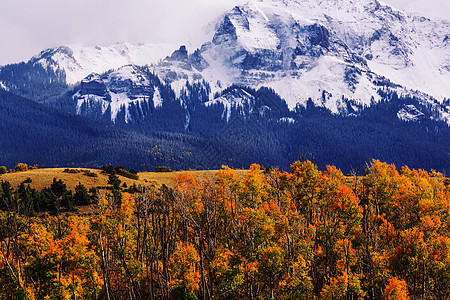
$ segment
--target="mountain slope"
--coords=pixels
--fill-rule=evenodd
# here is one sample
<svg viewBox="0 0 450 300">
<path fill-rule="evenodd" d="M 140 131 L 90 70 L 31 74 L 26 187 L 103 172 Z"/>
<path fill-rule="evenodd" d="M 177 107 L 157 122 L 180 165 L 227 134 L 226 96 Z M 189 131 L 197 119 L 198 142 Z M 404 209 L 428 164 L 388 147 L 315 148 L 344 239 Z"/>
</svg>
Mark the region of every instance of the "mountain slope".
<svg viewBox="0 0 450 300">
<path fill-rule="evenodd" d="M 375 0 L 353 1 L 349 0 L 299 1 L 284 1 L 265 0 L 252 2 L 236 7 L 226 14 L 216 28 L 213 40 L 202 47 L 202 54 L 208 62 L 219 60 L 227 73 L 211 71 L 209 82 L 213 82 L 217 79 L 227 82 L 238 82 L 255 86 L 265 85 L 272 87 L 279 92 L 292 109 L 296 103 L 304 103 L 308 98 L 321 99 L 323 89 L 332 94 L 330 100 L 326 100 L 325 106 L 337 112 L 339 99 L 343 96 L 369 105 L 371 97 L 378 99 L 376 83 L 384 77 L 392 82 L 430 95 L 441 101 L 446 97 L 450 97 L 450 23 L 446 21 L 437 21 L 405 14 Z"/>
<path fill-rule="evenodd" d="M 164 58 L 169 53 L 175 49 L 175 46 L 164 44 L 155 45 L 149 44 L 142 44 L 134 45 L 127 43 L 118 43 L 108 47 L 82 47 L 74 45 L 47 49 L 32 58 L 27 62 L 12 64 L 0 67 L 0 89 L 8 91 L 30 98 L 39 102 L 48 102 L 48 98 L 54 97 L 67 91 L 69 86 L 78 83 L 91 73 L 103 73 L 109 70 L 118 68 L 128 64 L 143 65 L 155 63 Z"/>
<path fill-rule="evenodd" d="M 450 100 L 446 99 L 449 70 L 448 21 L 434 21 L 405 14 L 374 0 L 325 0 L 321 1 L 261 0 L 236 7 L 225 13 L 201 48 L 190 52 L 184 45 L 173 51 L 157 50 L 152 46 L 119 44 L 112 47 L 80 49 L 63 47 L 46 50 L 28 62 L 0 68 L 0 91 L 6 95 L 3 110 L 15 110 L 14 117 L 4 119 L 2 127 L 5 131 L 3 151 L 9 163 L 14 162 L 20 154 L 42 163 L 71 162 L 93 166 L 99 163 L 123 163 L 140 170 L 157 165 L 170 165 L 173 169 L 194 167 L 215 168 L 225 164 L 237 167 L 246 167 L 253 162 L 287 168 L 292 161 L 313 155 L 318 165 L 335 164 L 348 172 L 374 158 L 420 168 L 431 168 L 448 171 L 450 167 Z M 38 118 L 56 119 L 59 123 L 46 123 L 42 128 Z M 14 151 L 25 141 L 27 150 Z M 58 139 L 66 131 L 70 138 Z M 27 126 L 35 135 L 27 135 Z M 37 106 L 34 102 L 44 103 L 48 106 Z"/>
<path fill-rule="evenodd" d="M 443 102 L 445 97 L 450 97 L 450 48 L 449 44 L 450 24 L 445 21 L 436 21 L 405 14 L 375 0 L 366 0 L 355 2 L 349 0 L 305 1 L 286 1 L 265 0 L 250 2 L 241 6 L 237 6 L 225 14 L 215 27 L 211 40 L 190 54 L 184 45 L 160 62 L 150 66 L 150 70 L 173 88 L 178 97 L 188 82 L 207 81 L 211 89 L 211 102 L 214 94 L 233 84 L 258 88 L 262 86 L 271 87 L 283 97 L 291 111 L 298 104 L 304 105 L 311 98 L 316 105 L 324 106 L 335 113 L 346 114 L 349 101 L 356 110 L 382 100 L 378 90 L 383 89 L 420 98 L 425 106 L 434 111 L 433 118 L 450 123 L 450 107 Z M 120 103 L 133 103 L 133 99 L 128 98 Z"/>
<path fill-rule="evenodd" d="M 0 160 L 0 164 L 12 169 L 18 162 L 24 162 L 30 165 L 49 166 L 83 166 L 98 167 L 108 164 L 118 165 L 122 164 L 138 170 L 153 170 L 155 166 L 163 165 L 170 161 L 172 167 L 178 169 L 185 169 L 205 164 L 205 159 L 198 155 L 206 142 L 203 139 L 178 133 L 164 132 L 148 132 L 135 128 L 116 128 L 102 122 L 93 121 L 84 117 L 61 113 L 42 105 L 16 95 L 0 90 Z M 151 151 L 156 148 L 159 155 L 155 157 Z"/>
<path fill-rule="evenodd" d="M 270 87 L 278 92 L 292 110 L 298 103 L 304 105 L 310 97 L 316 104 L 324 106 L 336 113 L 345 111 L 345 98 L 362 107 L 381 100 L 378 91 L 381 87 L 393 90 L 400 94 L 416 95 L 426 102 L 441 101 L 450 96 L 450 23 L 446 21 L 436 21 L 398 11 L 376 0 L 355 1 L 351 0 L 283 0 L 260 0 L 237 6 L 224 14 L 214 27 L 210 40 L 205 42 L 202 47 L 191 53 L 183 46 L 172 54 L 173 45 L 133 45 L 124 43 L 106 47 L 62 47 L 45 50 L 26 63 L 35 69 L 26 71 L 32 76 L 43 73 L 35 68 L 39 66 L 48 72 L 54 72 L 58 75 L 51 82 L 66 84 L 73 84 L 81 81 L 91 73 L 99 74 L 130 64 L 139 65 L 150 64 L 152 72 L 165 82 L 170 83 L 178 97 L 187 82 L 208 81 L 213 94 L 233 84 L 245 85 L 257 88 L 264 86 Z M 9 73 L 0 71 L 0 86 L 29 96 L 23 89 L 37 86 L 27 82 L 15 86 L 16 79 Z M 450 108 L 434 107 L 445 119 Z"/>
<path fill-rule="evenodd" d="M 145 65 L 155 63 L 164 58 L 169 53 L 175 49 L 175 46 L 168 44 L 141 44 L 135 45 L 128 43 L 118 43 L 108 47 L 82 47 L 74 45 L 45 50 L 31 59 L 32 64 L 40 64 L 45 68 L 49 66 L 55 70 L 60 69 L 66 73 L 66 84 L 75 84 L 91 73 L 101 73 L 130 64 L 139 65 Z"/>
</svg>

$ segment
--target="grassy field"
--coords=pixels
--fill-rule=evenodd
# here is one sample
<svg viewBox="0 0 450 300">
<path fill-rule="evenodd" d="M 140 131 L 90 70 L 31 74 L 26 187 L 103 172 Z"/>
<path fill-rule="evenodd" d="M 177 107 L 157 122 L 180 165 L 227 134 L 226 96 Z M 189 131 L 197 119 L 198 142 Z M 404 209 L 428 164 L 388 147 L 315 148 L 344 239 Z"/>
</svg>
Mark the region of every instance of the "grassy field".
<svg viewBox="0 0 450 300">
<path fill-rule="evenodd" d="M 187 173 L 191 174 L 197 178 L 204 178 L 213 177 L 217 174 L 218 170 L 192 170 L 188 171 L 166 172 L 145 172 L 139 173 L 139 179 L 149 182 L 155 182 L 160 185 L 165 184 L 170 187 L 174 186 L 175 182 L 173 179 L 177 174 Z M 246 170 L 236 170 L 238 174 L 244 175 Z"/>
<path fill-rule="evenodd" d="M 46 169 L 35 169 L 21 172 L 11 173 L 0 175 L 0 180 L 11 182 L 12 187 L 16 187 L 22 182 L 30 178 L 31 180 L 30 187 L 40 190 L 51 185 L 53 178 L 60 179 L 66 184 L 68 189 L 74 190 L 76 185 L 80 183 L 87 187 L 88 189 L 92 187 L 108 187 L 108 175 L 97 169 L 80 169 L 83 170 L 88 170 L 98 175 L 98 177 L 91 177 L 87 176 L 82 173 L 69 173 L 63 172 L 65 168 L 50 168 Z M 130 179 L 119 175 L 119 179 L 128 186 L 135 184 L 138 185 L 152 184 L 159 185 L 165 184 L 170 187 L 174 187 L 174 181 L 173 179 L 175 175 L 188 172 L 196 177 L 206 178 L 209 177 L 213 177 L 217 172 L 217 170 L 203 170 L 201 171 L 194 170 L 190 171 L 164 172 L 143 172 L 139 173 L 139 180 Z M 243 175 L 245 174 L 245 170 L 237 170 L 238 173 Z"/>
</svg>

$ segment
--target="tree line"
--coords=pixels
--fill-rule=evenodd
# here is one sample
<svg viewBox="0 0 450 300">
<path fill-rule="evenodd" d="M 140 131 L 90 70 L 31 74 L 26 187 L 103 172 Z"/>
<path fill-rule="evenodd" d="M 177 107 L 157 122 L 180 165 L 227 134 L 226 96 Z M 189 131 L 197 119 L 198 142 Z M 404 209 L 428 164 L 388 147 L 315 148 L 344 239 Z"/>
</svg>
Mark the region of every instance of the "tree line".
<svg viewBox="0 0 450 300">
<path fill-rule="evenodd" d="M 84 214 L 60 213 L 35 216 L 27 213 L 26 197 L 3 182 L 0 191 L 0 199 L 6 204 L 0 213 L 0 287 L 0 299 L 450 299 L 450 259 L 450 196 L 449 183 L 442 174 L 404 167 L 399 170 L 393 165 L 373 160 L 363 176 L 347 177 L 333 165 L 321 172 L 311 161 L 298 161 L 292 164 L 289 173 L 253 164 L 244 176 L 225 166 L 214 177 L 196 178 L 188 173 L 176 175 L 174 187 L 140 186 L 133 191 L 103 192 L 92 205 L 85 206 L 90 211 Z M 63 187 L 56 179 L 50 188 L 55 195 Z"/>
</svg>

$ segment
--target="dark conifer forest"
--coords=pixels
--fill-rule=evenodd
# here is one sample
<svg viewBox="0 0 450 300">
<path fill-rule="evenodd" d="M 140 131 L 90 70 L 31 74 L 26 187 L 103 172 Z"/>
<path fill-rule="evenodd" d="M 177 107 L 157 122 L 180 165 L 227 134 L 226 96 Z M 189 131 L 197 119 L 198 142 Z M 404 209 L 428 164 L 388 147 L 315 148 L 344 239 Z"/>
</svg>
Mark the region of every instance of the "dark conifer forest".
<svg viewBox="0 0 450 300">
<path fill-rule="evenodd" d="M 419 107 L 420 101 L 414 98 L 400 98 L 394 93 L 383 94 L 385 100 L 366 108 L 361 108 L 358 113 L 334 114 L 324 108 L 316 106 L 311 102 L 290 112 L 285 103 L 273 90 L 262 88 L 258 91 L 236 86 L 224 90 L 222 94 L 235 93 L 244 90 L 253 96 L 256 101 L 242 112 L 232 111 L 229 119 L 223 117 L 224 108 L 220 103 L 214 106 L 203 105 L 209 94 L 206 84 L 187 85 L 187 91 L 177 101 L 169 88 L 162 107 L 150 113 L 150 117 L 138 119 L 130 124 L 115 123 L 105 120 L 97 120 L 76 114 L 69 96 L 60 96 L 58 102 L 41 104 L 10 92 L 0 91 L 0 143 L 1 164 L 11 168 L 20 162 L 44 167 L 67 166 L 99 167 L 106 164 L 123 165 L 140 171 L 153 170 L 157 166 L 165 165 L 174 169 L 217 169 L 223 164 L 239 168 L 247 168 L 254 162 L 267 166 L 275 166 L 287 171 L 290 162 L 300 159 L 311 159 L 323 170 L 327 164 L 337 165 L 346 174 L 363 168 L 373 158 L 401 165 L 406 164 L 414 168 L 433 169 L 449 174 L 450 168 L 450 129 L 445 123 L 426 119 L 415 122 L 406 122 L 398 119 L 396 113 L 401 106 L 412 103 Z M 272 108 L 266 113 L 261 113 L 266 107 Z M 186 126 L 186 114 L 190 120 Z"/>
</svg>

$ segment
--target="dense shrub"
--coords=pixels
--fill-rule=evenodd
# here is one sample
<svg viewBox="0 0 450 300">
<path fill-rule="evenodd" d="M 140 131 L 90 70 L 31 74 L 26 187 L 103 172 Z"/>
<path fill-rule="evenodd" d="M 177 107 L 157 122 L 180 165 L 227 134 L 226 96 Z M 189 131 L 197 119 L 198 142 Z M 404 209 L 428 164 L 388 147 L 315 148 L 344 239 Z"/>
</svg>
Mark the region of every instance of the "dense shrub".
<svg viewBox="0 0 450 300">
<path fill-rule="evenodd" d="M 14 172 L 20 172 L 27 171 L 28 169 L 28 165 L 24 163 L 18 163 L 14 168 L 14 170 L 13 168 Z"/>
<path fill-rule="evenodd" d="M 155 168 L 155 172 L 173 172 L 173 171 L 170 167 L 164 166 L 158 166 L 156 167 Z"/>
</svg>

